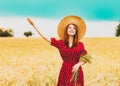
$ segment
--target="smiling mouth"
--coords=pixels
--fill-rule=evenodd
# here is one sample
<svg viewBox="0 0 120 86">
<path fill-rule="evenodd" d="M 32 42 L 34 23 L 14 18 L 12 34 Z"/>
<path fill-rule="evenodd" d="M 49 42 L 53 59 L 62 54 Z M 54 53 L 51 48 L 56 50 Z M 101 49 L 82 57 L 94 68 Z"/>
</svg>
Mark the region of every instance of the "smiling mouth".
<svg viewBox="0 0 120 86">
<path fill-rule="evenodd" d="M 74 33 L 74 31 L 72 30 L 68 31 L 71 33 Z"/>
</svg>

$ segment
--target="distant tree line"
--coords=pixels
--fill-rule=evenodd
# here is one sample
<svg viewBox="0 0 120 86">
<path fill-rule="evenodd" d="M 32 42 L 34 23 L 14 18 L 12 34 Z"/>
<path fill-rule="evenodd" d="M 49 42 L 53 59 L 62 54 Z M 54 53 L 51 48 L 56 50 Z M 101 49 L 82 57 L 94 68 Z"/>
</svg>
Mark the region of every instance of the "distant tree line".
<svg viewBox="0 0 120 86">
<path fill-rule="evenodd" d="M 13 37 L 14 35 L 14 33 L 12 29 L 10 29 L 0 28 L 0 37 Z"/>
<path fill-rule="evenodd" d="M 0 37 L 13 37 L 14 35 L 14 33 L 12 29 L 0 28 Z M 116 37 L 120 37 L 120 20 L 119 23 L 116 29 L 115 30 L 115 35 Z M 30 31 L 26 31 L 22 34 L 27 37 L 28 37 L 33 35 L 34 34 Z"/>
<path fill-rule="evenodd" d="M 24 35 L 27 37 L 32 36 L 34 34 L 30 31 L 26 31 L 25 33 L 24 31 Z"/>
<path fill-rule="evenodd" d="M 8 29 L 1 27 L 0 30 L 0 37 L 13 37 L 14 35 L 14 33 L 12 29 Z M 28 37 L 33 35 L 34 34 L 30 31 L 26 31 L 22 34 L 27 37 Z"/>
<path fill-rule="evenodd" d="M 120 22 L 118 26 L 117 26 L 115 35 L 116 37 L 120 36 Z"/>
</svg>

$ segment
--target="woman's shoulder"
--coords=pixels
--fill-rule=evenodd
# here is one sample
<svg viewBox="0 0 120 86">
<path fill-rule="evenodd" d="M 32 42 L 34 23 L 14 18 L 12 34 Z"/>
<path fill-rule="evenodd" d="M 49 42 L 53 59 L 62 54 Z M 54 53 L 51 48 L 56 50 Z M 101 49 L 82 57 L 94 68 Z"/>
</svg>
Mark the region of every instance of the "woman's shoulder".
<svg viewBox="0 0 120 86">
<path fill-rule="evenodd" d="M 83 42 L 79 41 L 78 44 L 79 45 L 83 45 Z"/>
<path fill-rule="evenodd" d="M 64 41 L 60 39 L 56 38 L 51 38 L 51 45 L 58 47 L 59 47 L 64 44 Z"/>
<path fill-rule="evenodd" d="M 51 40 L 54 40 L 59 42 L 63 41 L 63 40 L 59 38 L 51 37 Z"/>
<path fill-rule="evenodd" d="M 52 36 L 51 41 L 51 43 L 63 44 L 64 42 L 64 41 L 58 38 L 53 38 Z"/>
<path fill-rule="evenodd" d="M 78 43 L 79 48 L 80 47 L 84 47 L 84 43 L 80 41 Z"/>
</svg>

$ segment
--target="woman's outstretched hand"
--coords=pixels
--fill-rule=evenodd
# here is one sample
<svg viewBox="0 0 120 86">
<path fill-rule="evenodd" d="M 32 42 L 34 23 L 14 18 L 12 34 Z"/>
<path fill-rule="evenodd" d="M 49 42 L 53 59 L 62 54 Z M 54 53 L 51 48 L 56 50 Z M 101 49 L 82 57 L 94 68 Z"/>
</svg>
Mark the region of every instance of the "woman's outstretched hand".
<svg viewBox="0 0 120 86">
<path fill-rule="evenodd" d="M 27 18 L 27 20 L 33 27 L 34 25 L 33 21 L 29 18 Z"/>
<path fill-rule="evenodd" d="M 49 40 L 41 34 L 41 33 L 38 28 L 34 25 L 33 21 L 29 18 L 27 18 L 27 20 L 34 28 L 41 37 L 50 43 L 50 40 Z"/>
</svg>

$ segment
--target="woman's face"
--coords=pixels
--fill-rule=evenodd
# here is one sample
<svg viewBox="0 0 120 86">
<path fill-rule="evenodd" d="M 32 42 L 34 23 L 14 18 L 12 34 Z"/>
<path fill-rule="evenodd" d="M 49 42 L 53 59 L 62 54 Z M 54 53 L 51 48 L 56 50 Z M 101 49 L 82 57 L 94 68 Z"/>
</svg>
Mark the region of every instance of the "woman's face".
<svg viewBox="0 0 120 86">
<path fill-rule="evenodd" d="M 70 24 L 67 29 L 67 31 L 68 35 L 73 36 L 76 34 L 76 27 L 72 24 Z"/>
</svg>

